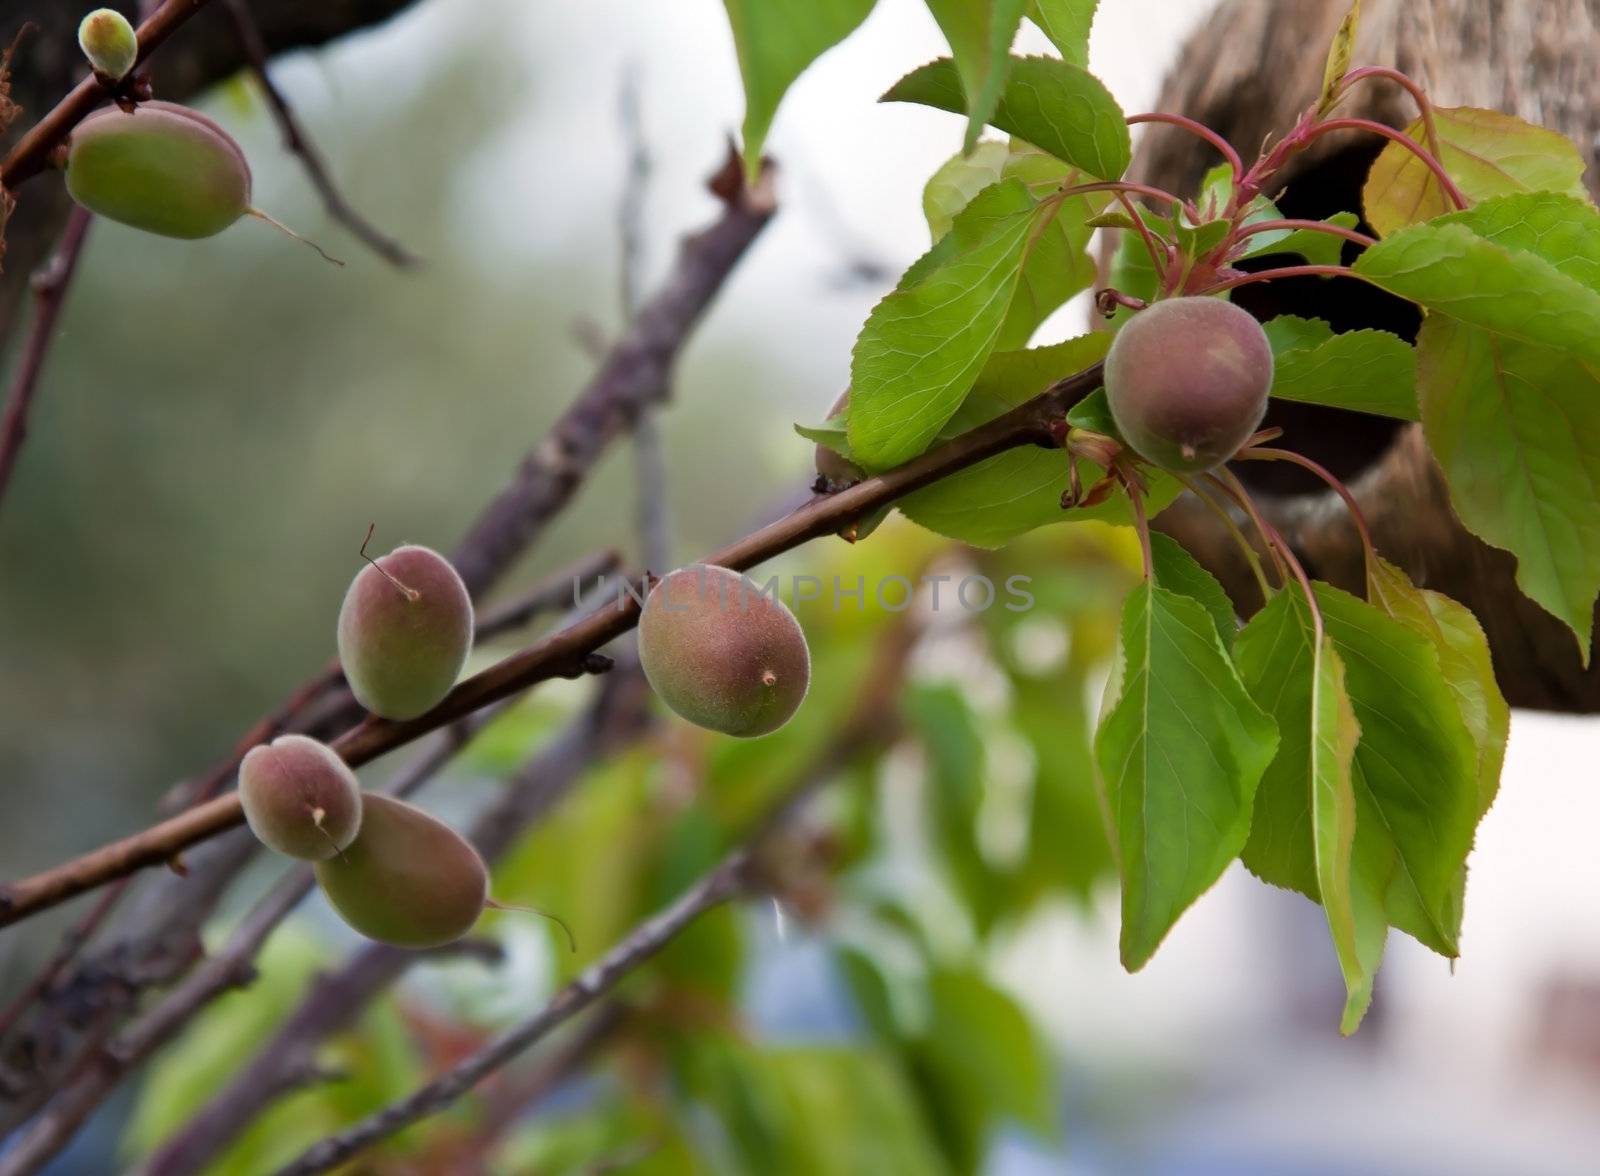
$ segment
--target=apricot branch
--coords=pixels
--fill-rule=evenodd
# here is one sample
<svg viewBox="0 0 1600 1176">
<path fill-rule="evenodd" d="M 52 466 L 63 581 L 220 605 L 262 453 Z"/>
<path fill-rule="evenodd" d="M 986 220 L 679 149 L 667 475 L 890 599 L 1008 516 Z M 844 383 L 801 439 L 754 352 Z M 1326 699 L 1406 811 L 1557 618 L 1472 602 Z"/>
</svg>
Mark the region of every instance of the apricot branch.
<svg viewBox="0 0 1600 1176">
<path fill-rule="evenodd" d="M 831 495 L 819 495 L 787 516 L 708 556 L 705 562 L 740 572 L 816 538 L 830 535 L 899 498 L 1007 450 L 1030 444 L 1053 445 L 1050 424 L 1102 382 L 1099 364 L 1059 381 L 1035 398 L 893 470 Z M 436 707 L 418 718 L 400 722 L 369 717 L 332 746 L 354 768 L 437 728 L 551 678 L 581 675 L 599 647 L 637 625 L 638 603 L 630 596 L 550 635 L 458 685 Z M 237 795 L 223 795 L 140 832 L 44 872 L 0 888 L 0 926 L 4 926 L 132 871 L 167 861 L 186 848 L 239 824 L 243 818 Z"/>
<path fill-rule="evenodd" d="M 50 263 L 34 277 L 35 312 L 33 323 L 8 394 L 3 419 L 0 423 L 0 496 L 4 495 L 27 432 L 29 416 L 49 350 L 56 336 L 56 327 L 85 242 L 92 214 L 81 208 L 75 208 L 70 214 L 59 245 Z"/>
<path fill-rule="evenodd" d="M 290 1078 L 304 1058 L 313 1056 L 321 1043 L 351 1023 L 374 997 L 399 978 L 419 958 L 413 953 L 381 944 L 371 944 L 356 952 L 343 966 L 321 977 L 262 1047 L 197 1114 L 159 1148 L 140 1171 L 145 1176 L 179 1176 L 199 1172 L 272 1101 L 293 1087 Z M 494 863 L 574 787 L 584 772 L 632 744 L 650 729 L 645 710 L 644 687 L 636 666 L 625 665 L 605 680 L 597 701 L 516 773 L 497 801 L 474 822 L 470 839 L 487 862 Z M 264 941 L 264 936 L 248 948 L 251 959 Z"/>
<path fill-rule="evenodd" d="M 308 179 L 320 197 L 328 215 L 384 260 L 401 269 L 415 267 L 421 260 L 397 241 L 378 230 L 345 199 L 332 177 L 320 152 L 304 129 L 289 102 L 270 77 L 267 46 L 245 0 L 224 0 L 245 57 L 280 128 L 286 148 L 299 159 Z"/>
<path fill-rule="evenodd" d="M 0 186 L 11 191 L 46 168 L 52 152 L 65 141 L 72 130 L 104 100 L 106 91 L 98 79 L 91 74 L 75 87 L 22 136 L 0 163 Z M 205 7 L 211 0 L 166 0 L 137 29 L 138 52 L 134 68 L 141 64 L 185 22 Z"/>
<path fill-rule="evenodd" d="M 673 269 L 548 435 L 531 451 L 506 489 L 479 516 L 453 557 L 476 597 L 488 591 L 573 498 L 593 467 L 634 418 L 635 407 L 663 396 L 674 359 L 739 260 L 777 210 L 770 183 L 744 190 L 736 164 L 712 185 L 723 201 L 720 213 L 708 227 L 684 241 Z M 10 1053 L 26 1056 L 25 1087 L 4 1109 L 7 1118 L 18 1122 L 54 1090 L 54 1083 L 101 1047 L 138 994 L 182 976 L 199 954 L 199 931 L 225 889 L 255 854 L 254 838 L 222 837 L 186 859 L 189 876 L 153 878 L 110 940 L 59 979 L 58 987 L 71 994 L 76 1007 L 98 1010 L 76 1049 L 61 1040 L 69 1031 L 51 1009 L 15 1034 Z M 360 717 L 337 666 L 332 664 L 238 742 L 231 756 L 171 802 L 180 805 L 190 796 L 212 797 L 229 783 L 238 761 L 249 748 L 289 728 L 327 739 Z M 4 886 L 0 884 L 0 922 L 4 922 Z M 547 582 L 533 593 L 544 598 Z"/>
</svg>

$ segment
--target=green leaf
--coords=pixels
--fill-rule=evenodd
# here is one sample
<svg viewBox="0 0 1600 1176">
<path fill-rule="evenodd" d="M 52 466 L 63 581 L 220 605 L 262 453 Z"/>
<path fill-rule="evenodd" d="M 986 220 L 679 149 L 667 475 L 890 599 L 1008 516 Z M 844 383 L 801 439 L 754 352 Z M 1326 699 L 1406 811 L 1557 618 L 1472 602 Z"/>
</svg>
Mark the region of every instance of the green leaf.
<svg viewBox="0 0 1600 1176">
<path fill-rule="evenodd" d="M 1092 194 L 1060 202 L 1055 208 L 1043 207 L 1007 318 L 995 346 L 1000 352 L 1023 348 L 1042 322 L 1069 298 L 1092 285 L 1099 271 L 1086 250 L 1094 230 L 1088 222 L 1110 198 L 1107 194 Z M 980 143 L 971 156 L 956 155 L 938 170 L 924 189 L 924 208 L 935 243 L 947 233 L 957 214 L 984 188 L 1007 177 L 1023 181 L 1033 192 L 1066 177 L 1067 166 L 1018 139 L 1007 146 L 991 142 Z"/>
<path fill-rule="evenodd" d="M 1391 923 L 1442 954 L 1455 957 L 1461 916 L 1456 883 L 1470 850 L 1478 815 L 1477 752 L 1432 643 L 1360 599 L 1325 585 L 1317 586 L 1328 635 L 1346 665 L 1348 686 L 1362 734 L 1355 761 L 1355 780 L 1364 806 L 1357 819 L 1364 822 L 1369 805 L 1380 824 L 1360 833 L 1381 832 L 1396 853 L 1397 867 L 1385 901 Z"/>
<path fill-rule="evenodd" d="M 1502 336 L 1439 315 L 1424 322 L 1418 341 L 1418 388 L 1425 434 L 1449 486 L 1452 505 L 1464 524 L 1487 542 L 1517 556 L 1517 583 L 1522 591 L 1573 630 L 1586 665 L 1591 645 L 1595 599 L 1600 590 L 1600 357 L 1574 355 Z"/>
<path fill-rule="evenodd" d="M 1096 741 L 1096 755 L 1118 844 L 1123 883 L 1121 957 L 1130 972 L 1142 968 L 1183 911 L 1217 880 L 1247 842 L 1255 790 L 1278 745 L 1274 725 L 1246 692 L 1217 633 L 1215 620 L 1203 604 L 1148 582 L 1132 591 L 1125 609 L 1118 666 Z"/>
<path fill-rule="evenodd" d="M 1012 155 L 1009 144 L 996 141 L 979 142 L 970 152 L 955 154 L 933 174 L 924 187 L 923 208 L 933 241 L 937 242 L 949 232 L 957 215 L 983 190 L 1004 178 L 1003 172 Z"/>
<path fill-rule="evenodd" d="M 969 152 L 976 143 L 984 125 L 990 122 L 1001 101 L 1012 60 L 1009 53 L 1029 0 L 926 0 L 927 5 L 950 45 L 962 88 L 967 96 L 968 125 L 963 148 Z"/>
<path fill-rule="evenodd" d="M 1164 534 L 1154 531 L 1151 536 L 1155 578 L 1157 585 L 1200 603 L 1211 616 L 1216 626 L 1218 636 L 1225 649 L 1231 649 L 1239 627 L 1234 607 L 1219 581 L 1175 540 Z"/>
<path fill-rule="evenodd" d="M 1312 319 L 1290 315 L 1281 315 L 1266 321 L 1262 325 L 1275 356 L 1291 350 L 1312 350 L 1335 336 L 1330 324 L 1322 319 Z"/>
<path fill-rule="evenodd" d="M 1149 251 L 1137 230 L 1121 232 L 1112 260 L 1106 284 L 1108 288 L 1113 289 L 1129 297 L 1142 300 L 1147 303 L 1155 300 L 1160 288 L 1160 276 Z M 1126 307 L 1118 307 L 1111 320 L 1114 326 L 1119 327 L 1134 313 Z M 1146 221 L 1150 220 L 1149 213 L 1144 213 Z"/>
<path fill-rule="evenodd" d="M 1272 397 L 1410 420 L 1418 419 L 1415 349 L 1399 337 L 1383 331 L 1369 329 L 1333 335 L 1312 348 L 1293 348 L 1276 353 Z"/>
<path fill-rule="evenodd" d="M 1365 251 L 1353 266 L 1356 273 L 1380 287 L 1419 304 L 1436 316 L 1448 317 L 1524 343 L 1573 352 L 1600 364 L 1600 294 L 1562 271 L 1554 262 L 1529 252 L 1516 251 L 1482 237 L 1462 223 L 1426 224 L 1404 229 Z"/>
<path fill-rule="evenodd" d="M 743 128 L 743 151 L 747 173 L 753 177 L 758 169 L 762 149 L 774 115 L 787 89 L 818 56 L 847 37 L 871 12 L 876 0 L 724 0 L 735 42 L 746 97 L 746 113 Z"/>
<path fill-rule="evenodd" d="M 1441 164 L 1454 183 L 1469 200 L 1477 201 L 1518 192 L 1550 191 L 1585 197 L 1582 177 L 1586 164 L 1577 147 L 1561 134 L 1498 111 L 1462 107 L 1434 109 Z M 1391 141 L 1374 161 L 1362 196 L 1367 220 L 1382 237 L 1455 210 L 1434 174 L 1411 150 Z M 1406 129 L 1406 134 L 1426 148 L 1426 130 L 1420 119 Z"/>
<path fill-rule="evenodd" d="M 1600 211 L 1585 199 L 1549 192 L 1536 192 L 1486 200 L 1470 209 L 1439 218 L 1435 225 L 1463 225 L 1482 238 L 1510 249 L 1537 255 L 1563 273 L 1592 290 L 1600 288 Z"/>
<path fill-rule="evenodd" d="M 1120 492 L 1098 506 L 1067 511 L 1061 507 L 1061 496 L 1069 485 L 1066 453 L 1028 445 L 1002 453 L 903 498 L 898 506 L 910 520 L 936 533 L 981 547 L 1000 547 L 1027 531 L 1050 524 L 1095 519 L 1132 522 L 1127 500 Z M 980 425 L 1040 393 L 1057 380 L 1082 370 L 1103 358 L 1111 340 L 1108 333 L 1098 332 L 1059 344 L 1020 352 L 996 353 L 985 368 L 970 396 L 948 425 L 950 431 L 963 431 Z M 1152 512 L 1173 501 L 1182 488 L 1169 476 L 1157 475 L 1150 480 Z M 1079 461 L 1080 473 L 1086 486 L 1103 473 L 1089 461 Z"/>
<path fill-rule="evenodd" d="M 1111 412 L 1106 392 L 1102 387 L 1096 389 L 1081 400 L 1068 411 L 1066 419 L 1070 426 L 1117 439 L 1121 436 Z M 1105 332 L 1096 332 L 1096 336 L 1108 334 Z"/>
<path fill-rule="evenodd" d="M 1131 158 L 1131 143 L 1123 114 L 1105 86 L 1085 70 L 1052 58 L 1024 57 L 1011 59 L 1009 80 L 989 123 L 1019 137 L 1095 179 L 1118 179 Z M 883 100 L 914 102 L 961 114 L 967 109 L 961 76 L 950 59 L 939 59 L 906 75 L 883 96 Z"/>
<path fill-rule="evenodd" d="M 917 732 L 927 760 L 926 789 L 930 812 L 930 830 L 936 842 L 937 856 L 981 936 L 991 929 L 1000 911 L 1002 894 L 995 871 L 986 860 L 978 840 L 979 819 L 985 796 L 984 734 L 979 721 L 959 689 L 949 684 L 920 686 L 908 692 L 905 702 L 906 715 Z"/>
<path fill-rule="evenodd" d="M 1032 0 L 1028 14 L 1029 19 L 1043 31 L 1068 63 L 1087 69 L 1090 33 L 1098 5 L 1098 0 Z"/>
<path fill-rule="evenodd" d="M 1380 897 L 1390 871 L 1355 870 L 1357 800 L 1352 768 L 1360 730 L 1347 689 L 1345 665 L 1325 635 L 1319 640 L 1303 596 L 1290 589 L 1280 593 L 1244 627 L 1236 646 L 1239 670 L 1252 696 L 1269 710 L 1278 725 L 1280 744 L 1257 792 L 1252 829 L 1242 856 L 1247 868 L 1267 882 L 1297 890 L 1323 904 L 1348 994 L 1342 1028 L 1351 1033 L 1369 1007 L 1386 929 Z"/>
<path fill-rule="evenodd" d="M 1337 265 L 1341 260 L 1345 240 L 1337 235 L 1310 229 L 1296 229 L 1287 231 L 1270 231 L 1257 234 L 1247 239 L 1244 251 L 1238 254 L 1236 260 L 1272 254 L 1294 254 L 1303 258 L 1310 265 Z M 1324 223 L 1352 229 L 1360 223 L 1355 213 L 1341 212 L 1324 219 Z"/>
<path fill-rule="evenodd" d="M 1304 595 L 1283 591 L 1242 632 L 1235 648 L 1241 672 L 1253 696 L 1277 718 L 1283 742 L 1258 791 L 1254 823 L 1243 861 L 1257 876 L 1324 902 L 1350 993 L 1346 1032 L 1359 1020 L 1381 950 L 1383 920 L 1445 955 L 1455 956 L 1461 916 L 1461 878 L 1479 812 L 1479 756 L 1435 647 L 1423 634 L 1344 592 L 1318 584 L 1317 599 L 1327 631 L 1320 650 Z M 1343 665 L 1343 687 L 1355 727 L 1327 702 L 1340 684 L 1327 668 L 1330 656 Z M 1344 758 L 1357 730 L 1353 758 Z"/>
<path fill-rule="evenodd" d="M 1325 114 L 1336 104 L 1340 82 L 1349 71 L 1360 23 L 1360 0 L 1355 0 L 1341 22 L 1331 42 L 1325 62 L 1324 77 L 1318 104 L 1318 111 Z"/>
<path fill-rule="evenodd" d="M 953 1097 L 972 1108 L 980 1109 L 990 1126 L 1009 1119 L 1046 1138 L 1053 1134 L 1055 1122 L 1054 1087 L 1050 1057 L 1018 1003 L 975 970 L 960 968 L 936 968 L 929 976 L 928 990 L 930 1011 L 927 1031 L 919 1043 L 922 1064 L 939 1076 L 947 1098 Z"/>
<path fill-rule="evenodd" d="M 1470 609 L 1442 593 L 1416 587 L 1404 571 L 1379 556 L 1369 569 L 1368 596 L 1373 605 L 1428 639 L 1437 651 L 1444 677 L 1457 701 L 1459 712 L 1475 746 L 1478 766 L 1477 813 L 1479 819 L 1488 812 L 1497 794 L 1509 730 L 1510 710 L 1495 678 L 1487 637 Z"/>
<path fill-rule="evenodd" d="M 986 189 L 957 217 L 952 231 L 910 269 L 900 287 L 874 307 L 857 341 L 852 358 L 850 442 L 857 459 L 870 468 L 887 469 L 921 453 L 960 406 L 996 344 L 1015 293 L 1038 206 L 1021 182 L 1009 179 Z"/>
<path fill-rule="evenodd" d="M 907 1172 L 943 1176 L 945 1169 L 909 1081 L 884 1051 L 834 1046 L 761 1046 L 703 1033 L 680 1049 L 690 1095 L 699 1114 L 711 1113 L 721 1128 L 718 1153 L 725 1162 L 710 1169 L 778 1176 L 852 1176 L 860 1172 Z"/>
</svg>

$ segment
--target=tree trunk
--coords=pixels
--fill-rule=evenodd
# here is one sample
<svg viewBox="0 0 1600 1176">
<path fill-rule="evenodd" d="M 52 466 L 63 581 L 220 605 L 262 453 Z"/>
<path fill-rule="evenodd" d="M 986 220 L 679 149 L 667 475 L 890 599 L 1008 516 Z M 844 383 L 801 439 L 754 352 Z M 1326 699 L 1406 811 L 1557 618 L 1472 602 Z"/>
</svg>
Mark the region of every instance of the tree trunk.
<svg viewBox="0 0 1600 1176">
<path fill-rule="evenodd" d="M 1514 558 L 1475 539 L 1457 521 L 1419 428 L 1355 414 L 1288 404 L 1275 406 L 1268 422 L 1286 428 L 1285 444 L 1316 457 L 1349 481 L 1370 521 L 1379 550 L 1423 584 L 1468 604 L 1486 628 L 1502 690 L 1515 706 L 1585 713 L 1600 711 L 1600 668 L 1583 666 L 1572 633 L 1516 590 Z M 1353 63 L 1394 66 L 1420 82 L 1438 106 L 1489 106 L 1559 130 L 1578 143 L 1589 164 L 1588 181 L 1594 189 L 1600 136 L 1600 105 L 1589 100 L 1600 71 L 1600 0 L 1365 0 Z M 1268 135 L 1281 136 L 1318 96 L 1325 52 L 1350 0 L 1226 0 L 1189 43 L 1157 107 L 1190 115 L 1223 133 L 1249 159 Z M 1363 581 L 1360 539 L 1338 499 L 1286 467 L 1240 466 L 1272 518 L 1317 576 L 1359 593 Z M 1263 318 L 1286 312 L 1326 318 L 1339 330 L 1378 326 L 1413 338 L 1419 319 L 1414 309 L 1355 281 L 1299 279 L 1243 288 L 1237 300 Z M 1279 202 L 1287 215 L 1321 217 L 1345 209 L 1360 211 L 1360 185 L 1381 144 L 1375 135 L 1330 136 L 1295 164 Z M 1259 595 L 1244 561 L 1209 512 L 1192 500 L 1180 500 L 1159 521 L 1217 574 L 1245 613 L 1259 606 Z M 1173 128 L 1152 125 L 1136 152 L 1131 177 L 1179 192 L 1192 191 L 1216 158 L 1211 148 Z M 1408 97 L 1394 85 L 1364 83 L 1340 109 L 1402 127 L 1417 117 Z"/>
</svg>

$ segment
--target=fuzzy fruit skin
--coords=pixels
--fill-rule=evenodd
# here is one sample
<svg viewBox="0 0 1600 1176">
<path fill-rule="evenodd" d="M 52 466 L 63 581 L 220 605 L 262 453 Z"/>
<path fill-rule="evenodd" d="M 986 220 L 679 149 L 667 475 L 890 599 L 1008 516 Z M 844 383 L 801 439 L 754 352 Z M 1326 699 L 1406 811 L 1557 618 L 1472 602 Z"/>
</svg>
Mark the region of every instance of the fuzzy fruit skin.
<svg viewBox="0 0 1600 1176">
<path fill-rule="evenodd" d="M 471 931 L 488 901 L 488 871 L 474 847 L 448 826 L 418 808 L 383 794 L 366 795 L 362 827 L 356 838 L 340 855 L 314 864 L 315 875 L 331 905 L 350 927 L 369 938 L 398 947 L 424 949 L 451 943 Z"/>
<path fill-rule="evenodd" d="M 1112 415 L 1124 439 L 1140 455 L 1160 468 L 1193 473 L 1211 469 L 1230 459 L 1257 429 L 1265 413 L 1274 371 L 1273 351 L 1260 324 L 1244 309 L 1217 298 L 1196 296 L 1160 301 L 1134 315 L 1117 334 L 1105 361 L 1105 386 Z"/>
<path fill-rule="evenodd" d="M 447 559 L 427 547 L 405 545 L 376 561 L 390 576 L 421 594 L 413 601 L 370 564 L 356 575 L 343 601 L 337 627 L 338 651 L 344 673 L 357 700 L 372 713 L 398 722 L 421 715 L 438 703 L 457 681 L 472 646 L 474 628 L 473 607 L 463 581 Z"/>
<path fill-rule="evenodd" d="M 78 30 L 79 45 L 92 67 L 113 80 L 120 80 L 134 68 L 138 53 L 137 35 L 132 25 L 120 12 L 106 7 L 91 12 L 83 18 Z"/>
<path fill-rule="evenodd" d="M 863 480 L 867 476 L 863 469 L 825 445 L 817 443 L 815 453 L 815 470 L 828 490 L 844 489 Z M 846 389 L 835 402 L 829 411 L 826 419 L 831 420 L 849 408 L 850 390 Z"/>
<path fill-rule="evenodd" d="M 314 861 L 330 858 L 353 842 L 361 826 L 363 806 L 358 781 L 346 763 L 325 744 L 305 736 L 290 734 L 251 749 L 242 759 L 238 772 L 239 793 L 246 820 L 255 836 L 271 849 L 291 857 Z"/>
<path fill-rule="evenodd" d="M 113 105 L 89 116 L 72 132 L 67 159 L 66 183 L 73 200 L 94 213 L 148 232 L 184 240 L 213 236 L 235 222 L 251 205 L 251 171 L 241 149 L 228 133 L 208 117 L 176 104 L 154 101 L 141 104 L 130 114 Z"/>
<path fill-rule="evenodd" d="M 638 643 L 641 665 L 653 689 L 674 712 L 698 726 L 736 736 L 755 737 L 777 730 L 793 716 L 806 694 L 810 673 L 809 651 L 800 625 L 783 603 L 760 593 L 737 573 L 724 568 L 695 563 L 669 574 L 654 587 L 641 614 Z"/>
</svg>

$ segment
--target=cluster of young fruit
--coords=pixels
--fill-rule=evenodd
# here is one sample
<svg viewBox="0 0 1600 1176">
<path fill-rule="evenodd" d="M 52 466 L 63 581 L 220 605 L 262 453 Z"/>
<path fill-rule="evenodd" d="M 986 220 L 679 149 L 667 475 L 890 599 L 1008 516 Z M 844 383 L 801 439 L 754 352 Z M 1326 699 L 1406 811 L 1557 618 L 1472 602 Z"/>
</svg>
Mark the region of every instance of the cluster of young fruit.
<svg viewBox="0 0 1600 1176">
<path fill-rule="evenodd" d="M 239 766 L 239 794 L 247 821 L 258 840 L 282 854 L 313 862 L 317 879 L 332 906 L 351 927 L 374 940 L 410 948 L 437 947 L 467 934 L 489 902 L 487 867 L 472 845 L 446 825 L 411 804 L 380 794 L 364 794 L 349 766 L 327 745 L 302 735 L 286 735 L 249 751 Z M 403 546 L 364 567 L 351 584 L 340 611 L 337 632 L 340 661 L 352 693 L 372 713 L 392 720 L 412 719 L 436 705 L 453 686 L 471 650 L 474 630 L 473 606 L 462 580 L 444 556 L 421 546 Z"/>
<path fill-rule="evenodd" d="M 79 205 L 105 218 L 158 235 L 186 240 L 212 237 L 245 216 L 252 216 L 299 240 L 304 240 L 252 205 L 252 172 L 241 147 L 218 123 L 193 109 L 165 101 L 141 101 L 123 83 L 138 60 L 137 36 L 126 18 L 113 9 L 99 9 L 87 15 L 79 26 L 79 43 L 96 75 L 118 101 L 88 116 L 72 131 L 63 160 L 68 192 Z"/>
<path fill-rule="evenodd" d="M 417 949 L 444 945 L 468 933 L 491 900 L 486 865 L 471 844 L 442 822 L 408 803 L 380 794 L 363 793 L 353 771 L 330 746 L 295 733 L 249 750 L 240 765 L 237 782 L 247 824 L 262 843 L 281 854 L 311 862 L 329 903 L 353 929 L 377 941 Z M 809 682 L 809 654 L 801 628 L 786 606 L 727 569 L 695 564 L 660 579 L 645 602 L 640 625 L 640 662 L 654 689 L 675 712 L 704 727 L 744 737 L 765 734 L 783 725 L 799 706 Z M 474 609 L 464 584 L 449 560 L 431 549 L 407 544 L 364 567 L 348 588 L 338 618 L 336 646 L 351 693 L 371 713 L 396 722 L 416 718 L 436 706 L 453 687 L 473 647 Z"/>
</svg>

